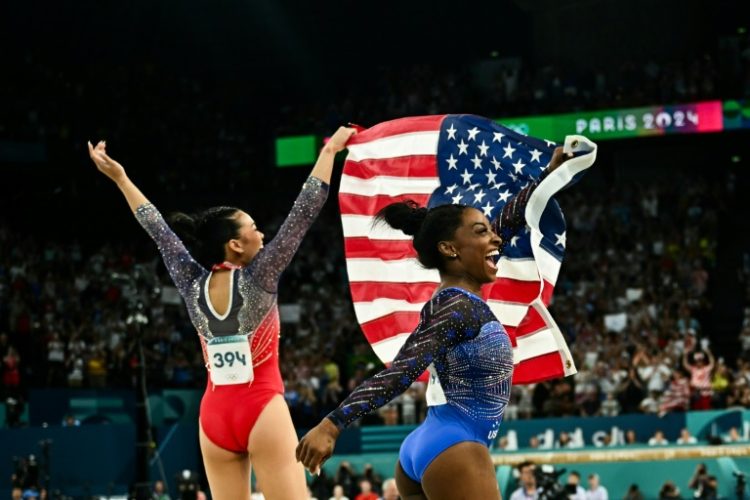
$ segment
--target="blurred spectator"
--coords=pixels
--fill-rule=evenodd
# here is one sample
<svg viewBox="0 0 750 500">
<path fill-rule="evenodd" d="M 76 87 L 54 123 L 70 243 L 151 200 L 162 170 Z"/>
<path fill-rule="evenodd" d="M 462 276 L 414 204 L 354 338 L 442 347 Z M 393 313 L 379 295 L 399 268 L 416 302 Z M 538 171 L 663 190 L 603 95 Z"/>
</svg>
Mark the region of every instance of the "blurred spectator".
<svg viewBox="0 0 750 500">
<path fill-rule="evenodd" d="M 570 436 L 568 432 L 562 431 L 558 434 L 557 442 L 556 440 L 555 444 L 555 448 L 569 448 L 574 447 Z"/>
<path fill-rule="evenodd" d="M 333 491 L 332 495 L 329 500 L 349 500 L 349 498 L 348 497 L 344 495 L 344 489 L 342 485 L 336 484 L 333 489 Z"/>
<path fill-rule="evenodd" d="M 62 427 L 76 427 L 81 425 L 81 422 L 72 414 L 69 413 L 64 416 L 62 423 Z"/>
<path fill-rule="evenodd" d="M 664 500 L 681 499 L 679 488 L 671 481 L 666 481 L 659 491 L 659 500 Z"/>
<path fill-rule="evenodd" d="M 372 491 L 372 484 L 367 479 L 363 479 L 359 481 L 359 493 L 355 496 L 355 500 L 378 500 L 378 495 Z"/>
<path fill-rule="evenodd" d="M 625 444 L 628 445 L 639 444 L 636 433 L 634 430 L 630 429 L 625 432 Z"/>
<path fill-rule="evenodd" d="M 581 478 L 580 474 L 576 471 L 571 471 L 568 476 L 567 481 L 568 488 L 567 490 L 568 496 L 568 500 L 586 500 L 587 496 L 587 492 L 581 485 Z M 572 493 L 573 490 L 576 493 Z"/>
<path fill-rule="evenodd" d="M 750 325 L 745 325 L 742 329 L 739 336 L 740 347 L 743 354 L 750 353 Z"/>
<path fill-rule="evenodd" d="M 588 481 L 589 487 L 586 493 L 586 500 L 608 500 L 608 493 L 606 488 L 600 484 L 600 480 L 598 474 L 589 474 Z"/>
<path fill-rule="evenodd" d="M 168 494 L 165 490 L 164 483 L 159 480 L 154 482 L 152 495 L 151 496 L 151 500 L 170 500 L 170 496 Z"/>
<path fill-rule="evenodd" d="M 351 464 L 347 461 L 342 461 L 339 466 L 333 478 L 333 483 L 339 485 L 343 488 L 343 492 L 346 496 L 353 497 L 357 494 L 357 486 L 356 482 L 357 476 Z"/>
<path fill-rule="evenodd" d="M 733 426 L 729 430 L 725 436 L 724 435 L 723 441 L 728 444 L 742 442 L 744 441 L 737 428 Z"/>
<path fill-rule="evenodd" d="M 689 488 L 694 489 L 694 497 L 697 498 L 715 499 L 717 492 L 715 478 L 709 475 L 706 464 L 702 463 L 697 465 L 695 470 L 688 483 Z"/>
<path fill-rule="evenodd" d="M 659 393 L 656 391 L 650 391 L 649 395 L 641 401 L 640 406 L 641 411 L 648 414 L 657 414 L 659 411 Z"/>
<path fill-rule="evenodd" d="M 615 397 L 615 393 L 611 391 L 607 393 L 606 399 L 602 402 L 600 410 L 600 415 L 602 416 L 613 417 L 619 415 L 620 411 L 620 404 Z"/>
<path fill-rule="evenodd" d="M 680 433 L 680 437 L 677 439 L 676 444 L 680 445 L 693 444 L 697 444 L 697 439 L 691 435 L 689 429 L 683 428 Z"/>
<path fill-rule="evenodd" d="M 536 499 L 540 492 L 537 486 L 535 474 L 536 465 L 534 463 L 526 461 L 528 462 L 523 462 L 517 466 L 519 487 L 510 495 L 510 500 L 521 500 Z"/>
<path fill-rule="evenodd" d="M 732 382 L 732 375 L 729 368 L 725 363 L 723 358 L 719 358 L 714 371 L 711 382 L 712 396 L 713 397 L 712 406 L 718 408 L 722 408 L 726 407 L 726 398 Z"/>
<path fill-rule="evenodd" d="M 675 369 L 672 373 L 672 377 L 668 388 L 665 392 L 661 399 L 659 413 L 660 417 L 671 411 L 687 411 L 690 404 L 690 387 L 689 382 L 685 374 L 679 369 Z"/>
<path fill-rule="evenodd" d="M 659 446 L 668 445 L 669 443 L 664 436 L 663 431 L 657 429 L 654 434 L 648 441 L 648 446 Z"/>
<path fill-rule="evenodd" d="M 370 485 L 372 491 L 377 492 L 381 491 L 381 487 L 383 482 L 381 477 L 375 470 L 372 464 L 367 463 L 364 466 L 361 478 L 368 481 Z"/>
<path fill-rule="evenodd" d="M 693 394 L 691 408 L 698 410 L 711 409 L 712 386 L 711 385 L 712 371 L 714 367 L 714 358 L 709 349 L 705 354 L 697 351 L 693 353 L 693 363 L 689 362 L 687 351 L 683 355 L 683 366 L 691 375 L 690 383 Z"/>
<path fill-rule="evenodd" d="M 4 393 L 10 395 L 18 395 L 21 382 L 20 358 L 14 347 L 10 346 L 2 359 L 2 382 L 4 389 Z"/>
<path fill-rule="evenodd" d="M 628 490 L 623 497 L 623 500 L 645 500 L 645 499 L 637 484 L 632 484 L 628 489 Z"/>
<path fill-rule="evenodd" d="M 387 478 L 383 483 L 382 491 L 382 496 L 380 500 L 399 500 L 399 493 L 397 487 L 396 482 L 394 478 Z"/>
</svg>

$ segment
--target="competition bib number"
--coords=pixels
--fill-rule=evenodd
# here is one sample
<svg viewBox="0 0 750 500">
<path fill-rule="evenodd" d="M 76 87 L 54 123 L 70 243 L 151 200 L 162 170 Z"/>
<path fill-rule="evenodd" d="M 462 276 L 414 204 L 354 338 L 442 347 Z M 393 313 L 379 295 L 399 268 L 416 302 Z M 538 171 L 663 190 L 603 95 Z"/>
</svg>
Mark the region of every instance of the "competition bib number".
<svg viewBox="0 0 750 500">
<path fill-rule="evenodd" d="M 227 385 L 247 383 L 253 380 L 253 372 L 252 359 L 248 337 L 243 335 L 216 337 L 208 341 L 207 346 L 210 368 L 210 377 L 214 385 Z"/>
</svg>

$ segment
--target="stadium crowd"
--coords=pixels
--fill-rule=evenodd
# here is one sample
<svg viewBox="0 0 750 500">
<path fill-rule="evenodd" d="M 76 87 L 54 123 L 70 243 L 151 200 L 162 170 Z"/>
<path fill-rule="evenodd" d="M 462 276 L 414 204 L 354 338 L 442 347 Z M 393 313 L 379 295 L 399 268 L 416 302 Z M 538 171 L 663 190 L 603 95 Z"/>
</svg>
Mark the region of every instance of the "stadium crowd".
<svg viewBox="0 0 750 500">
<path fill-rule="evenodd" d="M 742 354 L 732 366 L 710 352 L 712 329 L 702 321 L 712 307 L 706 295 L 716 258 L 717 228 L 721 200 L 733 195 L 729 181 L 707 184 L 700 178 L 683 178 L 678 185 L 634 184 L 604 192 L 583 185 L 562 197 L 572 235 L 552 310 L 570 344 L 580 371 L 576 378 L 517 388 L 506 418 L 627 413 L 637 411 L 656 413 L 691 407 L 723 407 L 750 403 L 750 332 L 746 323 L 741 333 Z M 139 362 L 135 339 L 143 339 L 151 386 L 200 387 L 206 377 L 191 328 L 172 289 L 159 278 L 164 273 L 153 254 L 127 244 L 112 242 L 96 247 L 71 240 L 38 242 L 38 236 L 16 235 L 5 225 L 0 227 L 0 354 L 3 360 L 3 390 L 6 395 L 22 396 L 25 388 L 37 386 L 101 387 L 130 385 Z M 750 37 L 738 37 L 734 48 L 681 61 L 626 61 L 588 71 L 545 65 L 532 66 L 515 59 L 490 59 L 451 71 L 428 66 L 381 68 L 367 86 L 357 87 L 336 106 L 288 107 L 277 118 L 278 133 L 323 131 L 346 120 L 367 122 L 452 109 L 511 115 L 668 103 L 750 95 Z M 242 100 L 232 87 L 221 93 L 200 79 L 174 78 L 170 71 L 143 64 L 106 88 L 89 84 L 96 74 L 62 69 L 29 48 L 14 79 L 0 83 L 0 94 L 13 95 L 0 120 L 0 139 L 43 142 L 51 156 L 78 154 L 82 145 L 70 142 L 91 118 L 70 112 L 87 99 L 109 96 L 107 115 L 119 117 L 107 132 L 112 143 L 126 145 L 137 137 L 156 136 L 169 140 L 147 161 L 153 165 L 180 150 L 171 168 L 159 168 L 157 199 L 175 200 L 187 195 L 200 206 L 200 193 L 236 190 L 251 177 L 240 162 L 254 154 L 251 125 L 242 122 Z M 313 423 L 379 364 L 359 332 L 349 300 L 341 246 L 331 242 L 342 241 L 333 203 L 329 204 L 284 278 L 279 302 L 284 306 L 284 338 L 282 360 L 289 403 L 300 426 Z M 386 407 L 380 418 L 386 422 L 418 420 L 423 413 L 419 383 L 395 406 Z M 166 134 L 161 123 L 181 122 L 190 133 Z M 182 166 L 211 163 L 213 176 Z M 270 235 L 281 221 L 276 210 L 267 230 Z M 166 93 L 141 92 L 154 85 L 170 89 Z M 138 312 L 146 314 L 148 325 L 140 324 Z M 221 181 L 230 171 L 235 183 Z M 139 107 L 126 107 L 138 95 Z M 163 118 L 152 120 L 156 108 Z"/>
<path fill-rule="evenodd" d="M 750 406 L 750 323 L 747 317 L 737 339 L 743 351 L 733 364 L 711 351 L 712 329 L 701 321 L 711 308 L 707 295 L 715 262 L 720 203 L 730 195 L 721 181 L 711 184 L 697 178 L 686 178 L 669 186 L 631 186 L 598 193 L 584 185 L 562 196 L 572 235 L 551 311 L 569 343 L 579 369 L 577 377 L 517 387 L 505 419 L 548 416 L 597 415 Z M 22 397 L 28 387 L 122 387 L 132 385 L 140 361 L 136 350 L 138 338 L 143 341 L 149 386 L 200 387 L 205 383 L 203 364 L 194 334 L 173 288 L 166 284 L 156 253 L 147 261 L 137 262 L 130 248 L 107 244 L 87 254 L 80 245 L 49 242 L 42 246 L 32 235 L 18 240 L 4 227 L 0 232 L 0 344 L 3 362 L 3 390 L 6 396 Z M 306 428 L 338 404 L 344 395 L 380 365 L 359 330 L 349 298 L 340 231 L 335 211 L 329 206 L 311 232 L 283 279 L 280 298 L 283 325 L 282 368 L 287 387 L 286 397 L 298 426 Z M 425 389 L 417 382 L 412 390 L 370 420 L 395 423 L 419 421 L 425 411 L 419 393 Z"/>
</svg>

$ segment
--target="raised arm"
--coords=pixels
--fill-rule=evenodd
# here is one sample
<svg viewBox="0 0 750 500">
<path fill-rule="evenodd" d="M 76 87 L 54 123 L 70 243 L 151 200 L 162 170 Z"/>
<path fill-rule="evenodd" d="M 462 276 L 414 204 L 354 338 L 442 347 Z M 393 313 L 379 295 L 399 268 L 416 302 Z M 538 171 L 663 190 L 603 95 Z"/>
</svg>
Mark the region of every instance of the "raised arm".
<svg viewBox="0 0 750 500">
<path fill-rule="evenodd" d="M 105 142 L 101 141 L 94 147 L 89 141 L 88 145 L 90 156 L 100 171 L 114 182 L 123 194 L 131 210 L 138 221 L 156 243 L 174 283 L 183 297 L 191 292 L 191 284 L 206 271 L 191 256 L 182 242 L 168 226 L 156 208 L 127 176 L 124 167 L 107 155 Z"/>
<path fill-rule="evenodd" d="M 331 455 L 336 438 L 342 429 L 363 416 L 383 406 L 402 393 L 418 378 L 440 353 L 466 339 L 475 337 L 482 325 L 478 315 L 471 310 L 475 307 L 474 299 L 455 289 L 446 289 L 423 308 L 421 320 L 414 332 L 410 335 L 390 366 L 369 379 L 354 390 L 347 398 L 301 441 L 297 449 L 297 457 L 309 470 L 315 470 Z"/>
<path fill-rule="evenodd" d="M 531 195 L 542 180 L 564 162 L 572 157 L 572 154 L 565 154 L 562 147 L 557 147 L 553 153 L 549 166 L 542 174 L 539 179 L 531 183 L 519 192 L 510 200 L 505 204 L 502 211 L 492 222 L 494 232 L 500 236 L 502 240 L 501 255 L 503 249 L 520 230 L 526 225 L 525 218 L 525 212 L 526 206 Z"/>
<path fill-rule="evenodd" d="M 708 349 L 708 346 L 705 350 L 707 357 L 708 361 L 708 365 L 709 372 L 713 370 L 715 366 L 715 359 L 709 347 Z"/>
<path fill-rule="evenodd" d="M 356 132 L 355 128 L 339 127 L 322 150 L 310 175 L 322 181 L 327 184 L 330 184 L 335 155 L 346 147 L 347 142 Z"/>
<path fill-rule="evenodd" d="M 683 368 L 689 372 L 691 372 L 691 366 L 688 361 L 688 353 L 686 349 L 683 353 L 682 360 L 682 364 Z"/>
<path fill-rule="evenodd" d="M 299 247 L 303 238 L 320 211 L 327 197 L 330 180 L 336 153 L 344 149 L 349 138 L 356 132 L 350 128 L 340 127 L 322 150 L 309 178 L 305 182 L 289 214 L 270 243 L 263 248 L 245 272 L 252 273 L 265 290 L 272 293 L 276 292 L 280 275 L 286 268 Z"/>
<path fill-rule="evenodd" d="M 106 152 L 106 141 L 99 141 L 95 147 L 88 141 L 88 147 L 90 156 L 100 171 L 114 182 L 120 190 L 126 199 L 131 211 L 135 213 L 138 207 L 150 202 L 142 193 L 130 180 L 127 176 L 123 166 L 108 156 Z"/>
</svg>

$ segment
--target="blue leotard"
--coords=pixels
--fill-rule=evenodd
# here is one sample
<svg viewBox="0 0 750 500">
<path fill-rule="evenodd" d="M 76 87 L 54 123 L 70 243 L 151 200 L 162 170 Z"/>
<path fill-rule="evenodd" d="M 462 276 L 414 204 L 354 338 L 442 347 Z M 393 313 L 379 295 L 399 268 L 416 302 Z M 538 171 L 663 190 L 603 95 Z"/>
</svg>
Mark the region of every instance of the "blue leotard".
<svg viewBox="0 0 750 500">
<path fill-rule="evenodd" d="M 510 395 L 513 367 L 512 345 L 504 329 L 485 302 L 474 294 L 459 288 L 446 288 L 437 293 L 422 309 L 418 326 L 408 338 L 390 366 L 355 389 L 341 405 L 327 416 L 341 429 L 365 414 L 385 404 L 404 391 L 428 368 L 431 374 L 428 419 L 404 440 L 400 453 L 401 466 L 412 479 L 419 482 L 428 465 L 443 451 L 454 444 L 465 441 L 479 442 L 487 446 L 495 436 Z"/>
</svg>

